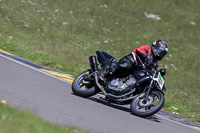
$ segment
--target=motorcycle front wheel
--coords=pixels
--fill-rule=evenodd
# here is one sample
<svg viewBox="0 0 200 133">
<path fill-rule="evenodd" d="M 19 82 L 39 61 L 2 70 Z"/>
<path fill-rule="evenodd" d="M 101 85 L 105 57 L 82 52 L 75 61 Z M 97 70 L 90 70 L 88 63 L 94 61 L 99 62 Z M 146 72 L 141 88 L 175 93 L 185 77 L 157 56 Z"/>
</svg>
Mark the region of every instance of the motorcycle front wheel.
<svg viewBox="0 0 200 133">
<path fill-rule="evenodd" d="M 147 117 L 152 115 L 156 113 L 163 107 L 165 100 L 164 94 L 161 91 L 156 90 L 152 91 L 146 101 L 144 98 L 144 96 L 141 97 L 141 96 L 136 97 L 132 102 L 130 107 L 133 114 L 138 116 L 141 117 Z"/>
<path fill-rule="evenodd" d="M 72 90 L 74 94 L 85 98 L 88 97 L 95 95 L 97 92 L 98 94 L 98 89 L 95 84 L 94 81 L 90 80 L 92 81 L 86 81 L 85 78 L 87 76 L 90 74 L 90 70 L 87 70 L 83 72 L 78 75 L 74 80 L 72 84 Z"/>
</svg>

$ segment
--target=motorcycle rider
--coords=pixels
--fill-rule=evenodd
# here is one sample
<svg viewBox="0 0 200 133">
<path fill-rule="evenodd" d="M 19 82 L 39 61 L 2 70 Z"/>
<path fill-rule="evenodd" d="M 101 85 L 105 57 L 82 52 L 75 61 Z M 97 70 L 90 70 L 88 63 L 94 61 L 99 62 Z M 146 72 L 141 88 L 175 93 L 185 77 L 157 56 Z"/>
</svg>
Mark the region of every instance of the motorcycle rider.
<svg viewBox="0 0 200 133">
<path fill-rule="evenodd" d="M 99 77 L 103 82 L 105 79 L 105 78 L 108 74 L 119 73 L 123 73 L 127 72 L 132 68 L 138 65 L 139 64 L 143 66 L 145 68 L 154 70 L 159 66 L 157 65 L 159 60 L 163 60 L 161 59 L 167 54 L 169 49 L 167 43 L 162 40 L 156 40 L 151 46 L 143 45 L 137 48 L 131 53 L 127 55 L 120 59 L 115 67 L 111 66 L 109 69 L 105 70 L 100 70 L 99 73 Z"/>
</svg>

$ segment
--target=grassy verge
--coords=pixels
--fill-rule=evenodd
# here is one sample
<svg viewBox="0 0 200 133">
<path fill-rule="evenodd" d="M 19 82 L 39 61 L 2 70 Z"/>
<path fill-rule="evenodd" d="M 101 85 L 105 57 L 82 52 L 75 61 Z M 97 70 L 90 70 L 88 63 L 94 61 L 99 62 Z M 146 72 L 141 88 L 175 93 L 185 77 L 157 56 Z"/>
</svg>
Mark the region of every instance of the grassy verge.
<svg viewBox="0 0 200 133">
<path fill-rule="evenodd" d="M 97 1 L 87 0 L 82 1 L 80 0 L 62 0 L 58 1 L 52 0 L 25 0 L 21 1 L 13 0 L 8 1 L 2 0 L 0 11 L 0 48 L 40 64 L 75 76 L 82 71 L 89 67 L 88 60 L 88 56 L 95 53 L 96 49 L 108 52 L 118 59 L 131 52 L 134 48 L 144 44 L 151 45 L 152 42 L 158 39 L 162 39 L 168 43 L 170 48 L 169 53 L 165 59 L 159 62 L 159 66 L 167 69 L 166 81 L 168 85 L 168 91 L 166 95 L 166 101 L 164 109 L 176 115 L 180 115 L 193 120 L 200 122 L 200 116 L 199 112 L 200 108 L 200 92 L 199 88 L 200 84 L 200 71 L 199 66 L 200 62 L 199 49 L 200 31 L 198 30 L 200 26 L 200 17 L 199 12 L 200 0 L 173 0 L 163 1 L 157 0 L 153 1 L 145 0 L 122 0 L 101 0 Z"/>
<path fill-rule="evenodd" d="M 4 133 L 44 133 L 87 133 L 74 128 L 70 128 L 68 127 L 55 125 L 50 123 L 46 122 L 40 118 L 35 115 L 34 115 L 29 112 L 23 111 L 19 111 L 17 110 L 4 105 L 0 104 L 0 124 L 1 132 Z"/>
</svg>

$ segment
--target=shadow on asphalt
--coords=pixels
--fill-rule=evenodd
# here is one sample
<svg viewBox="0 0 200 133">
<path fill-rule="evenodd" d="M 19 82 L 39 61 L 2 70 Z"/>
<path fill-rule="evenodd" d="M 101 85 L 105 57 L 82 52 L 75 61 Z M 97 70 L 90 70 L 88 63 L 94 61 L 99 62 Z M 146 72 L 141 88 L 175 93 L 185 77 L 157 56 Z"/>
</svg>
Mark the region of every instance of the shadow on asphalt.
<svg viewBox="0 0 200 133">
<path fill-rule="evenodd" d="M 92 97 L 89 98 L 89 99 L 98 103 L 111 107 L 122 111 L 129 112 L 131 114 L 132 114 L 130 108 L 122 106 L 122 105 L 113 104 L 98 98 Z M 154 122 L 158 122 L 161 123 L 161 118 L 160 120 L 157 116 L 153 115 L 152 116 L 144 118 L 143 119 L 149 120 Z M 142 118 L 141 116 L 140 118 Z"/>
<path fill-rule="evenodd" d="M 152 115 L 152 116 L 144 118 L 145 119 L 155 122 L 161 123 L 161 119 L 154 115 Z"/>
<path fill-rule="evenodd" d="M 115 104 L 110 103 L 101 99 L 93 97 L 90 97 L 89 99 L 98 103 L 100 103 L 107 106 L 120 110 L 127 112 L 130 112 L 131 113 L 130 109 L 126 107 Z"/>
</svg>

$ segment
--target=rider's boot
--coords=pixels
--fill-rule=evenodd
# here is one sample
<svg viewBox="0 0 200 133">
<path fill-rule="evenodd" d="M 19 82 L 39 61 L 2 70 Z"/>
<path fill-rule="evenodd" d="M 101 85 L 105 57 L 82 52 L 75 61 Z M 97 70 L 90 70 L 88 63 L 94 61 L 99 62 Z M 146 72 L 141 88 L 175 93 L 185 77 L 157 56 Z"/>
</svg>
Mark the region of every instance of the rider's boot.
<svg viewBox="0 0 200 133">
<path fill-rule="evenodd" d="M 98 73 L 100 80 L 105 81 L 105 79 L 108 75 L 112 75 L 114 72 L 115 74 L 115 72 L 117 69 L 117 67 L 115 67 L 111 66 L 111 67 L 105 70 L 101 69 L 101 71 L 100 69 Z"/>
<path fill-rule="evenodd" d="M 105 77 L 109 74 L 109 71 L 107 70 L 99 70 L 99 74 L 98 72 L 100 80 L 105 81 Z"/>
</svg>

